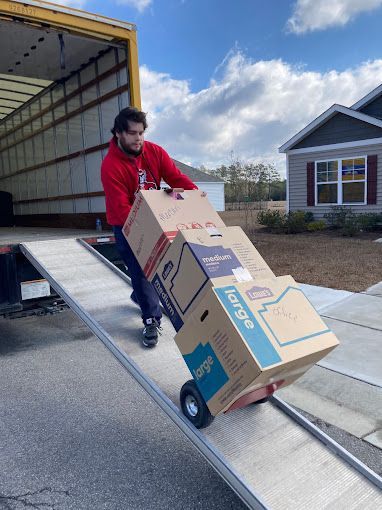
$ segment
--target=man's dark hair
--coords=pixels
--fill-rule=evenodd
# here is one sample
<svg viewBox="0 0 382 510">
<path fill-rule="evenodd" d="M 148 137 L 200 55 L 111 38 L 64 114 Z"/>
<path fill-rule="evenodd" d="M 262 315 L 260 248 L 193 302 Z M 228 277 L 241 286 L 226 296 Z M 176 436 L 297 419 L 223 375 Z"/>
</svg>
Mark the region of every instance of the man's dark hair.
<svg viewBox="0 0 382 510">
<path fill-rule="evenodd" d="M 129 121 L 137 123 L 142 123 L 145 130 L 147 127 L 146 113 L 143 112 L 133 107 L 129 107 L 122 109 L 116 117 L 114 123 L 114 127 L 110 130 L 115 137 L 116 132 L 120 132 L 127 131 L 129 127 Z"/>
</svg>

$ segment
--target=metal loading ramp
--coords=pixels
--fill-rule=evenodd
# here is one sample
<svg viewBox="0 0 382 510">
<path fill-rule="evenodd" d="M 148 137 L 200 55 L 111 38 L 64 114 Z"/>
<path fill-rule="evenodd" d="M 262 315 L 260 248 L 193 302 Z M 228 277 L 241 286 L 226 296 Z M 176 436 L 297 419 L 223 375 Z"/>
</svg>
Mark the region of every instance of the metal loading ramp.
<svg viewBox="0 0 382 510">
<path fill-rule="evenodd" d="M 84 242 L 74 239 L 22 243 L 21 251 L 85 323 L 147 391 L 249 507 L 275 510 L 302 509 L 347 509 L 375 510 L 382 507 L 382 479 L 312 426 L 313 434 L 305 428 L 307 421 L 277 398 L 270 403 L 245 408 L 217 417 L 208 429 L 196 430 L 179 411 L 179 391 L 184 382 L 192 377 L 173 340 L 174 330 L 166 316 L 163 320 L 164 331 L 156 348 L 151 350 L 142 348 L 140 339 L 141 321 L 139 310 L 130 300 L 131 287 L 127 284 L 126 277 Z"/>
</svg>

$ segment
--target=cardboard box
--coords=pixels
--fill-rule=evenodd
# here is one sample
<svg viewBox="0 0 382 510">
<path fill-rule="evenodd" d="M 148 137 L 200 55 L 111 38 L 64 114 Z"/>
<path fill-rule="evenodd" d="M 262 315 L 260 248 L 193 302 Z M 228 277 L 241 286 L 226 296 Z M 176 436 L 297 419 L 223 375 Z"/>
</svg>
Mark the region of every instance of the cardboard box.
<svg viewBox="0 0 382 510">
<path fill-rule="evenodd" d="M 291 276 L 285 276 L 258 282 L 248 282 L 220 287 L 209 288 L 202 301 L 174 338 L 212 414 L 216 415 L 229 409 L 237 400 L 255 390 L 271 385 L 273 389 L 289 385 L 338 345 L 338 339 L 327 327 Z"/>
<path fill-rule="evenodd" d="M 153 285 L 176 331 L 180 329 L 188 316 L 196 307 L 208 287 L 233 284 L 242 281 L 256 280 L 275 277 L 274 274 L 240 227 L 224 227 L 219 229 L 209 230 L 186 230 L 180 231 L 162 259 L 152 280 Z"/>
<path fill-rule="evenodd" d="M 128 217 L 123 228 L 123 232 L 139 263 L 147 278 L 151 279 L 161 259 L 179 230 L 186 229 L 198 229 L 214 227 L 225 227 L 224 223 L 207 198 L 200 190 L 185 191 L 181 193 L 168 193 L 162 190 L 143 190 L 138 193 Z"/>
</svg>

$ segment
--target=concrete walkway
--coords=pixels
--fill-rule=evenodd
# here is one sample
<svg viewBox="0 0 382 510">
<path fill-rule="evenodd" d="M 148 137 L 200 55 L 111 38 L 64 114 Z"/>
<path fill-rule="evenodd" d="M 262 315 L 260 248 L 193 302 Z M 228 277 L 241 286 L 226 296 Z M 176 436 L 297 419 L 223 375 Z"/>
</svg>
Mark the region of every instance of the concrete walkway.
<svg viewBox="0 0 382 510">
<path fill-rule="evenodd" d="M 340 339 L 340 345 L 319 364 L 319 365 L 371 384 L 382 387 L 382 282 L 368 289 L 365 293 L 352 293 L 343 291 L 301 284 L 301 288 L 328 325 Z"/>
<path fill-rule="evenodd" d="M 382 449 L 382 282 L 361 293 L 356 293 L 302 284 L 301 288 L 327 324 L 339 338 L 340 344 L 337 348 L 294 384 L 280 391 L 280 396 L 292 404 L 377 446 Z"/>
</svg>

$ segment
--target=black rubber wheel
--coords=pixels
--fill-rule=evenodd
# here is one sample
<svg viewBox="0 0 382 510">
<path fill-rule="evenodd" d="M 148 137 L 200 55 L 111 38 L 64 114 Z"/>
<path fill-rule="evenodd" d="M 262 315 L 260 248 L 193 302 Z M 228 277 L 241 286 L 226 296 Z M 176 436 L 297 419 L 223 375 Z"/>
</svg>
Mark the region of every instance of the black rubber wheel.
<svg viewBox="0 0 382 510">
<path fill-rule="evenodd" d="M 198 389 L 194 380 L 188 380 L 182 387 L 180 393 L 180 400 L 182 412 L 193 424 L 198 429 L 207 427 L 211 424 L 214 418 L 211 414 L 199 390 Z"/>
</svg>

